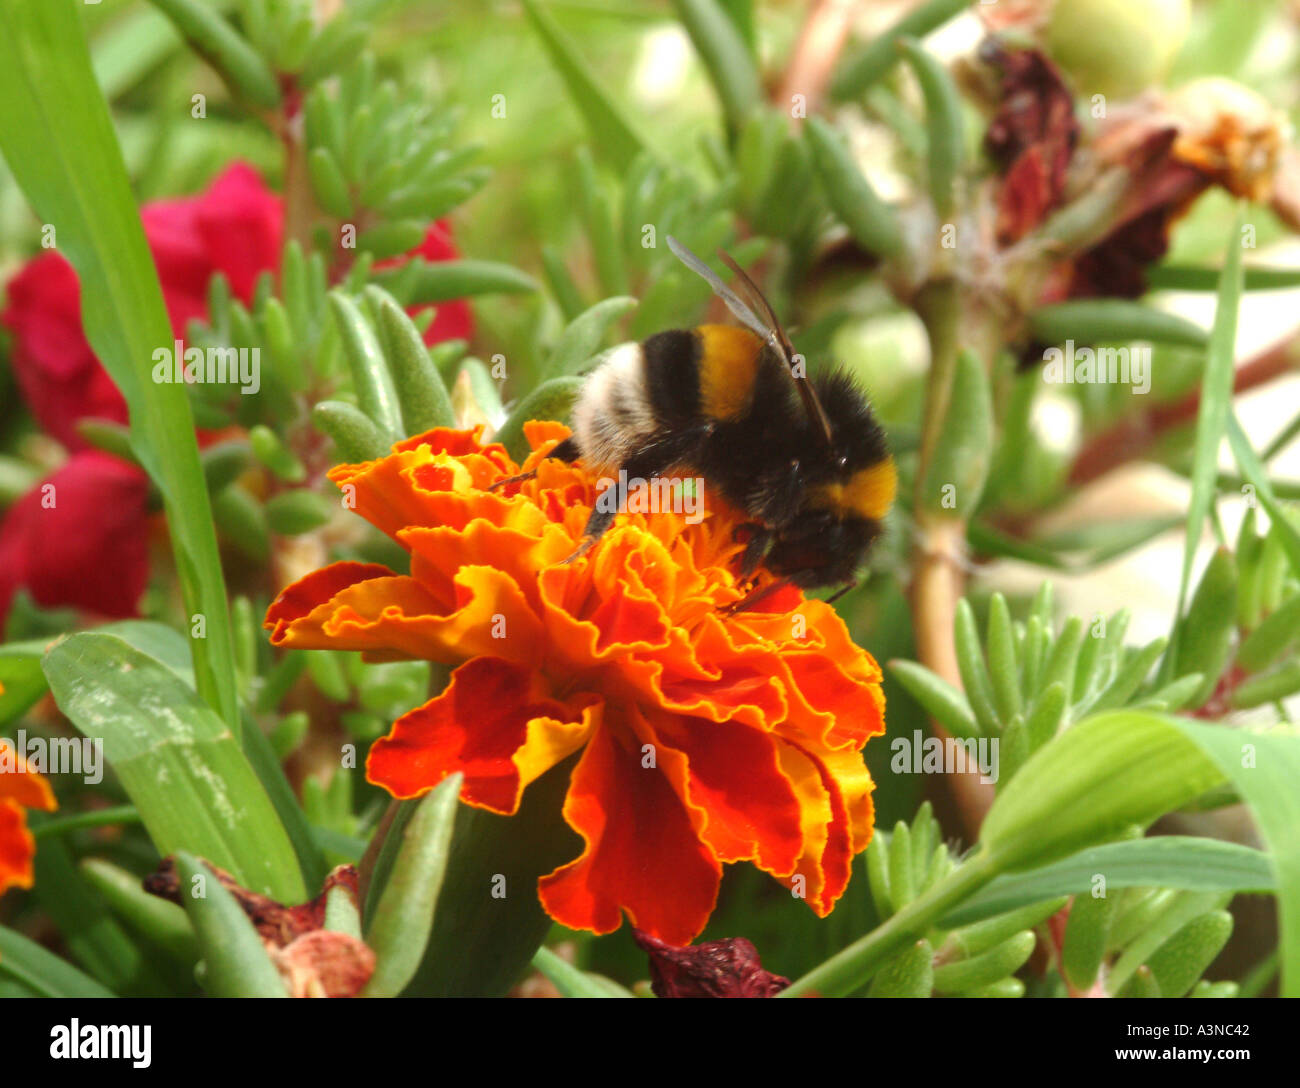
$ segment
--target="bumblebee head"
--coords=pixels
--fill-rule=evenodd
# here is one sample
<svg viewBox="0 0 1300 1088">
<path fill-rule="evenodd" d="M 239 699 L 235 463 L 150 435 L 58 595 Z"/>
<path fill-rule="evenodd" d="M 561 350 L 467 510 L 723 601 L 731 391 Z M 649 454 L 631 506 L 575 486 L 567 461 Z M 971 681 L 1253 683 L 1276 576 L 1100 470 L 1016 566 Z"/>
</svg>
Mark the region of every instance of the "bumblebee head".
<svg viewBox="0 0 1300 1088">
<path fill-rule="evenodd" d="M 828 442 L 810 426 L 806 447 L 812 452 L 804 466 L 809 485 L 805 506 L 811 511 L 828 511 L 841 520 L 859 519 L 878 523 L 892 505 L 897 487 L 897 472 L 882 429 L 869 408 L 865 397 L 847 374 L 835 373 L 813 379 L 818 400 L 824 406 L 830 433 Z"/>
</svg>

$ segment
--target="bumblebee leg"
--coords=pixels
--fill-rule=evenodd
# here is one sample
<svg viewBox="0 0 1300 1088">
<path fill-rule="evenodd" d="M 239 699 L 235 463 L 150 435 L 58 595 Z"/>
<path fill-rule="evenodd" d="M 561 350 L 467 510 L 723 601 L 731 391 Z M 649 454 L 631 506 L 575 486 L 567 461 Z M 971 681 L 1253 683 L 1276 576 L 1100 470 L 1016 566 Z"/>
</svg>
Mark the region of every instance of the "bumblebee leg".
<svg viewBox="0 0 1300 1088">
<path fill-rule="evenodd" d="M 684 454 L 698 442 L 698 431 L 691 430 L 651 443 L 628 458 L 621 467 L 617 479 L 599 495 L 587 522 L 582 543 L 564 562 L 571 563 L 589 551 L 612 525 L 617 515 L 625 509 L 629 481 L 657 478 L 682 461 Z"/>
<path fill-rule="evenodd" d="M 747 530 L 750 534 L 741 557 L 740 570 L 742 577 L 748 578 L 755 571 L 762 560 L 773 537 L 775 531 L 760 523 L 755 522 L 738 525 L 733 532 L 733 537 L 739 539 L 740 530 Z"/>
<path fill-rule="evenodd" d="M 753 610 L 760 604 L 779 591 L 794 583 L 788 578 L 779 578 L 739 600 L 717 610 L 724 615 L 734 615 L 741 612 Z"/>
<path fill-rule="evenodd" d="M 858 582 L 856 578 L 851 578 L 829 597 L 824 600 L 826 604 L 831 605 L 857 586 Z"/>
<path fill-rule="evenodd" d="M 555 446 L 547 456 L 547 459 L 557 459 L 570 464 L 581 456 L 581 452 L 571 436 Z M 490 492 L 511 484 L 523 482 L 536 477 L 537 469 L 500 479 L 488 488 Z"/>
</svg>

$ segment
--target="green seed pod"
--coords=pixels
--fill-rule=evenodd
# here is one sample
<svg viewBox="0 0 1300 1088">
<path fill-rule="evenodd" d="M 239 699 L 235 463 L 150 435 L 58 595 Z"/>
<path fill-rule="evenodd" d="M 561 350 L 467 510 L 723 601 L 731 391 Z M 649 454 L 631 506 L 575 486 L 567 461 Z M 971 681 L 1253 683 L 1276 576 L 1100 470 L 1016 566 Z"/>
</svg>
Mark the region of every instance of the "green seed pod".
<svg viewBox="0 0 1300 1088">
<path fill-rule="evenodd" d="M 1231 934 L 1233 927 L 1233 918 L 1227 911 L 1219 910 L 1202 915 L 1186 925 L 1148 958 L 1147 965 L 1156 981 L 1163 996 L 1177 998 L 1185 995 L 1223 948 Z"/>
<path fill-rule="evenodd" d="M 1059 0 L 1052 9 L 1046 30 L 1047 46 L 1053 59 L 1068 73 L 1081 97 L 1102 94 L 1109 98 L 1128 98 L 1163 80 L 1187 36 L 1191 19 L 1190 0 Z"/>
<path fill-rule="evenodd" d="M 1095 981 L 1109 943 L 1110 927 L 1116 912 L 1118 898 L 1109 896 L 1095 897 L 1090 894 L 1080 893 L 1074 897 L 1065 931 L 1061 957 L 1063 974 L 1076 990 L 1087 990 Z"/>
<path fill-rule="evenodd" d="M 1174 674 L 1180 677 L 1192 672 L 1200 672 L 1205 679 L 1190 705 L 1200 706 L 1212 693 L 1228 661 L 1237 613 L 1237 567 L 1231 552 L 1221 547 L 1210 561 L 1195 592 L 1187 613 L 1179 626 Z"/>
<path fill-rule="evenodd" d="M 280 493 L 269 500 L 265 506 L 268 525 L 273 532 L 283 536 L 293 536 L 310 532 L 326 524 L 338 509 L 337 499 L 331 499 L 307 489 L 296 489 Z"/>
<path fill-rule="evenodd" d="M 928 941 L 922 939 L 886 963 L 873 979 L 868 996 L 875 998 L 921 998 L 930 996 L 933 988 L 933 951 Z"/>
<path fill-rule="evenodd" d="M 963 993 L 987 986 L 1011 975 L 1021 967 L 1033 952 L 1037 939 L 1033 932 L 1026 929 L 986 952 L 968 959 L 942 965 L 934 969 L 933 987 L 936 993 L 947 994 Z"/>
</svg>

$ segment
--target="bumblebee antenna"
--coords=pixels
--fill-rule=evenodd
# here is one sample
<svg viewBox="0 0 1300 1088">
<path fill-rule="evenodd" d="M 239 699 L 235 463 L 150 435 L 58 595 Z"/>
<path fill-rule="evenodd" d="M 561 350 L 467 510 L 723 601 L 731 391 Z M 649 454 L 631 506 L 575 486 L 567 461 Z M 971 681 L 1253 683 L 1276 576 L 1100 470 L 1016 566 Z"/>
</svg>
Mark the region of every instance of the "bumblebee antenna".
<svg viewBox="0 0 1300 1088">
<path fill-rule="evenodd" d="M 765 296 L 744 270 L 723 250 L 718 250 L 718 256 L 736 275 L 762 316 L 756 315 L 753 308 L 715 274 L 704 261 L 670 235 L 665 237 L 670 250 L 689 268 L 708 282 L 714 292 L 740 321 L 782 356 L 788 367 L 809 418 L 815 423 L 825 444 L 831 445 L 832 435 L 830 422 L 807 376 L 796 363 L 794 349 Z"/>
</svg>

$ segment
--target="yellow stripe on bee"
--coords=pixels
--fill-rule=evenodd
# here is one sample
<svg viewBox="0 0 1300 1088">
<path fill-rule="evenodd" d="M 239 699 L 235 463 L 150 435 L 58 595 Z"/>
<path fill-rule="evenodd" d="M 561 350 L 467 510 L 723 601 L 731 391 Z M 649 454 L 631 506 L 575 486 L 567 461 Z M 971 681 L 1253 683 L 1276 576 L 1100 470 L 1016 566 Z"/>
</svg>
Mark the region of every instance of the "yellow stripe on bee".
<svg viewBox="0 0 1300 1088">
<path fill-rule="evenodd" d="M 734 419 L 744 414 L 751 401 L 758 368 L 758 361 L 762 343 L 757 336 L 744 328 L 720 325 L 702 325 L 696 331 L 701 341 L 700 373 L 701 409 L 706 416 L 718 419 Z"/>
<path fill-rule="evenodd" d="M 862 517 L 877 520 L 885 515 L 893 503 L 897 488 L 897 468 L 891 456 L 884 460 L 854 473 L 846 483 L 826 485 L 818 491 L 818 505 L 837 510 L 849 511 Z"/>
</svg>

